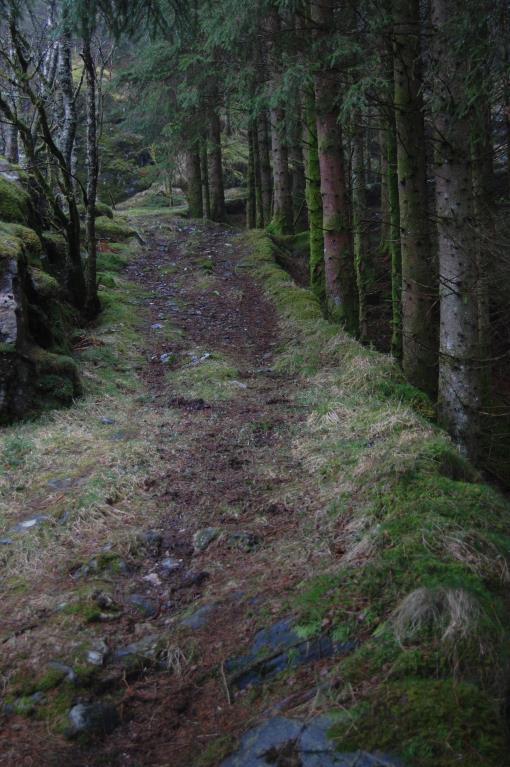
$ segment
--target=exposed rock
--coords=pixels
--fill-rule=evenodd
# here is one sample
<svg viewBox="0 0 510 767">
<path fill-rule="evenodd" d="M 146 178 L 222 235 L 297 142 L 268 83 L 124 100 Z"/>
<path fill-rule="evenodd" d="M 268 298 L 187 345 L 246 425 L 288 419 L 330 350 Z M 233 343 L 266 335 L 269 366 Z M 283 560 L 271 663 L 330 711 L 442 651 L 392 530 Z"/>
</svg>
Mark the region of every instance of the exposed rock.
<svg viewBox="0 0 510 767">
<path fill-rule="evenodd" d="M 64 679 L 72 684 L 77 684 L 78 678 L 74 670 L 69 666 L 59 661 L 51 661 L 48 663 L 48 667 L 53 670 L 62 673 Z"/>
<path fill-rule="evenodd" d="M 143 580 L 149 583 L 154 587 L 158 587 L 162 585 L 162 581 L 156 573 L 149 573 L 148 575 L 143 577 Z"/>
<path fill-rule="evenodd" d="M 217 608 L 217 604 L 209 604 L 201 607 L 189 616 L 185 618 L 181 621 L 181 625 L 192 630 L 197 630 L 202 628 L 207 625 L 210 619 Z"/>
<path fill-rule="evenodd" d="M 112 656 L 112 662 L 121 665 L 130 672 L 134 672 L 139 671 L 145 667 L 156 665 L 160 657 L 164 650 L 165 643 L 164 638 L 158 635 L 150 635 L 138 641 L 123 647 L 120 647 L 113 651 Z"/>
<path fill-rule="evenodd" d="M 134 594 L 129 596 L 127 601 L 140 613 L 147 618 L 153 618 L 157 616 L 159 611 L 159 603 L 155 600 L 140 594 Z"/>
<path fill-rule="evenodd" d="M 161 561 L 160 566 L 163 571 L 165 575 L 170 575 L 175 572 L 181 569 L 183 565 L 182 560 L 178 560 L 169 556 Z"/>
<path fill-rule="evenodd" d="M 101 416 L 100 421 L 103 425 L 113 425 L 115 424 L 115 420 L 109 417 L 102 417 Z"/>
<path fill-rule="evenodd" d="M 247 732 L 243 737 L 238 751 L 222 762 L 220 767 L 268 767 L 272 765 L 299 767 L 405 767 L 398 758 L 382 754 L 370 754 L 365 752 L 343 753 L 337 752 L 334 744 L 328 737 L 328 732 L 334 720 L 327 716 L 320 716 L 307 723 L 283 717 L 275 717 Z"/>
<path fill-rule="evenodd" d="M 209 527 L 200 530 L 196 532 L 193 538 L 193 543 L 195 551 L 198 553 L 205 551 L 210 544 L 219 537 L 221 531 L 219 528 Z"/>
<path fill-rule="evenodd" d="M 201 585 L 204 581 L 210 577 L 209 573 L 205 571 L 201 571 L 189 570 L 184 576 L 180 584 L 180 586 L 184 588 L 188 588 L 193 586 L 197 586 Z"/>
<path fill-rule="evenodd" d="M 116 709 L 113 705 L 101 703 L 88 703 L 90 704 L 79 703 L 71 708 L 69 712 L 70 728 L 68 732 L 68 737 L 75 737 L 81 734 L 100 735 L 106 735 L 111 733 L 120 723 L 120 718 Z"/>
<path fill-rule="evenodd" d="M 89 664 L 100 667 L 103 666 L 110 651 L 108 646 L 104 640 L 98 640 L 86 653 L 86 659 Z"/>
<path fill-rule="evenodd" d="M 142 539 L 143 543 L 153 556 L 157 556 L 161 548 L 163 541 L 163 535 L 159 532 L 155 530 L 148 530 L 142 534 Z"/>
<path fill-rule="evenodd" d="M 283 619 L 272 626 L 257 633 L 248 653 L 243 656 L 228 660 L 225 664 L 225 668 L 230 677 L 231 684 L 241 690 L 251 685 L 259 684 L 287 669 L 296 667 L 338 654 L 349 653 L 357 647 L 355 642 L 336 642 L 326 635 L 304 640 L 298 636 L 293 627 L 292 619 Z"/>
<path fill-rule="evenodd" d="M 17 532 L 26 532 L 33 528 L 37 527 L 41 525 L 45 522 L 49 520 L 48 516 L 40 515 L 30 519 L 22 521 L 15 526 L 13 530 Z"/>
</svg>

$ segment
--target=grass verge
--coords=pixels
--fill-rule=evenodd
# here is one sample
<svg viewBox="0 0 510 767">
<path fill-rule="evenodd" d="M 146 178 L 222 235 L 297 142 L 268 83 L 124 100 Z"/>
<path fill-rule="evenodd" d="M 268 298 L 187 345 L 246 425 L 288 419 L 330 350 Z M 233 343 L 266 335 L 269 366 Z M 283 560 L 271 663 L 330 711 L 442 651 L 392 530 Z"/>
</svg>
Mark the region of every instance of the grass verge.
<svg viewBox="0 0 510 767">
<path fill-rule="evenodd" d="M 292 448 L 318 483 L 322 511 L 315 519 L 302 522 L 316 550 L 324 553 L 317 561 L 316 576 L 303 582 L 296 605 L 305 636 L 312 636 L 328 626 L 337 638 L 356 640 L 359 649 L 337 666 L 341 684 L 335 700 L 341 714 L 332 732 L 340 750 L 378 750 L 397 754 L 413 767 L 499 767 L 508 763 L 506 704 L 509 666 L 508 597 L 510 542 L 510 505 L 494 489 L 480 482 L 475 470 L 464 461 L 446 434 L 432 423 L 433 409 L 426 397 L 406 383 L 392 358 L 365 348 L 322 317 L 319 304 L 310 291 L 298 287 L 275 261 L 275 245 L 262 233 L 252 233 L 249 262 L 278 308 L 284 339 L 276 365 L 302 379 L 300 400 L 311 408 L 311 416 L 295 433 Z"/>
</svg>

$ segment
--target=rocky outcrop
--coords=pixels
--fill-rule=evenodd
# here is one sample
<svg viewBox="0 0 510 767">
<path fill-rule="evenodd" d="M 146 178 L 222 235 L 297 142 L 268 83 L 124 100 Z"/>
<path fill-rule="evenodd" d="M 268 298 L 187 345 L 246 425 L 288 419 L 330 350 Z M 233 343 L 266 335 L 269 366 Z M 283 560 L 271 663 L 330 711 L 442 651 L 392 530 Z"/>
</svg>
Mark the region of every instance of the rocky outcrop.
<svg viewBox="0 0 510 767">
<path fill-rule="evenodd" d="M 15 172 L 10 173 L 0 166 L 0 235 L 0 423 L 5 423 L 24 417 L 45 407 L 69 404 L 80 392 L 80 383 L 76 367 L 72 359 L 66 355 L 66 337 L 71 318 L 71 311 L 57 281 L 44 270 L 46 255 L 43 242 L 36 232 L 22 223 L 29 210 L 28 196 L 18 184 Z"/>
</svg>

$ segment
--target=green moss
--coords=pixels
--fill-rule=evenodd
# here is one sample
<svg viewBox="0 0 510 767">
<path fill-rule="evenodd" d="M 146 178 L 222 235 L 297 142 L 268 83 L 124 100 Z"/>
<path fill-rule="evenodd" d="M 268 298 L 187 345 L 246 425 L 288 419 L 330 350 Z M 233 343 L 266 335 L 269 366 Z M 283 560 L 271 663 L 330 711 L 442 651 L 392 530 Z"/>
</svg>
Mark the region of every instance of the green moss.
<svg viewBox="0 0 510 767">
<path fill-rule="evenodd" d="M 99 621 L 101 617 L 101 611 L 99 607 L 90 601 L 81 601 L 66 606 L 63 611 L 65 614 L 79 617 L 84 623 L 93 623 Z"/>
<path fill-rule="evenodd" d="M 128 225 L 104 216 L 101 216 L 96 219 L 96 228 L 97 238 L 114 241 L 121 241 L 129 239 L 136 236 L 136 231 Z"/>
<path fill-rule="evenodd" d="M 26 223 L 29 215 L 29 196 L 20 186 L 15 183 L 7 181 L 4 177 L 0 177 L 0 221 L 12 223 Z"/>
<path fill-rule="evenodd" d="M 363 750 L 397 754 L 406 762 L 416 767 L 452 767 L 461 763 L 473 767 L 500 767 L 508 763 L 504 724 L 498 706 L 473 685 L 446 680 L 409 679 L 404 682 L 374 688 L 363 700 L 350 710 L 343 720 L 332 728 L 331 734 L 339 751 Z"/>
<path fill-rule="evenodd" d="M 207 745 L 193 763 L 193 767 L 213 767 L 218 764 L 234 750 L 236 741 L 233 736 L 225 735 L 215 739 Z"/>
</svg>

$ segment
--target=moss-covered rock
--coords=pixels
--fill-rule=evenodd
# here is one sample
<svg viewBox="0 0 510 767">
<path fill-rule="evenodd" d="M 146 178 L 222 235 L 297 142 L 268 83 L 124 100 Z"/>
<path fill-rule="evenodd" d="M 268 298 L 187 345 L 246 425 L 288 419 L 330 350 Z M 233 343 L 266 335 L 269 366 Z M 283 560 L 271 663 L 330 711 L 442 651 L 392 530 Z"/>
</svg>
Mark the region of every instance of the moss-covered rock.
<svg viewBox="0 0 510 767">
<path fill-rule="evenodd" d="M 96 219 L 96 232 L 98 238 L 113 241 L 121 241 L 136 237 L 136 231 L 126 223 L 112 220 L 105 216 L 101 216 Z"/>
<path fill-rule="evenodd" d="M 0 175 L 0 220 L 5 222 L 25 224 L 29 219 L 30 201 L 28 194 L 18 184 L 8 180 L 2 175 Z"/>
</svg>

